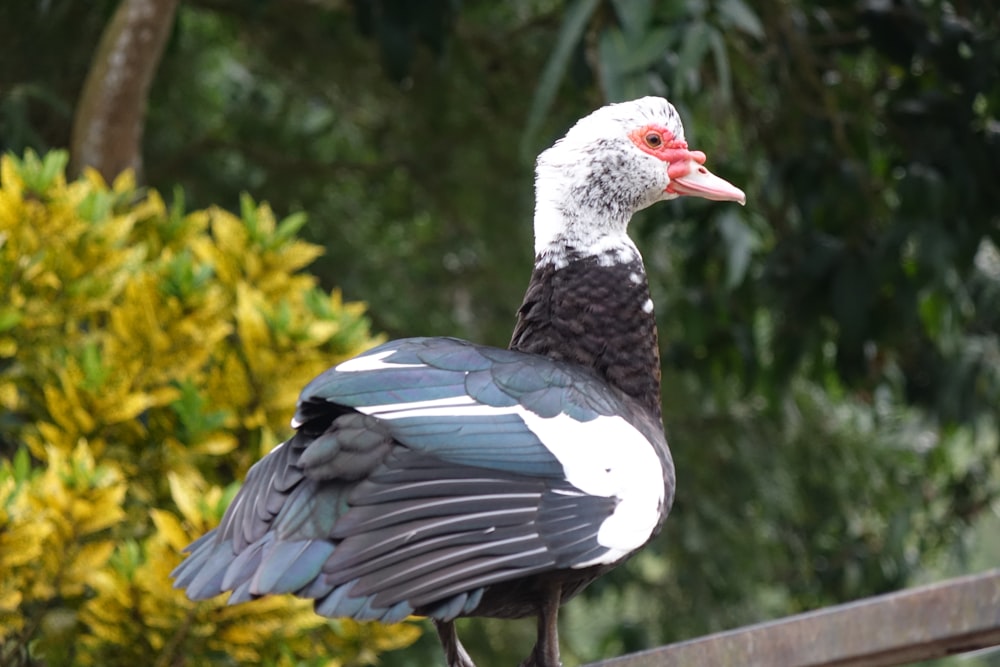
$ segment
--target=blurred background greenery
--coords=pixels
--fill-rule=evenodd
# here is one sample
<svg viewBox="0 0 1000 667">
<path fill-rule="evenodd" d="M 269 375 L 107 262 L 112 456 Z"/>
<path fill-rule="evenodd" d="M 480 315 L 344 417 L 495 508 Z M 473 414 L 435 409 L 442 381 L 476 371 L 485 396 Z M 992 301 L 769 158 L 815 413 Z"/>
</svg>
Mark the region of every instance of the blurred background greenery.
<svg viewBox="0 0 1000 667">
<path fill-rule="evenodd" d="M 454 335 L 505 346 L 531 265 L 532 157 L 594 106 L 647 94 L 666 95 L 682 112 L 690 145 L 707 153 L 709 167 L 748 192 L 746 209 L 688 200 L 655 207 L 637 217 L 632 231 L 647 261 L 662 337 L 665 421 L 678 469 L 678 500 L 665 530 L 651 547 L 566 608 L 563 621 L 564 662 L 571 665 L 1000 564 L 1000 435 L 1000 11 L 994 3 L 933 0 L 861 0 L 833 5 L 809 0 L 690 0 L 674 3 L 645 0 L 90 0 L 12 0 L 0 9 L 0 149 L 19 155 L 70 147 L 71 173 L 90 163 L 111 182 L 123 163 L 139 167 L 139 182 L 182 208 L 221 207 L 254 218 L 241 192 L 268 202 L 279 217 L 306 212 L 299 235 L 325 251 L 308 269 L 327 293 L 337 287 L 348 301 L 365 301 L 373 331 L 394 335 Z M 534 624 L 473 621 L 461 628 L 482 664 L 515 664 L 529 646 Z M 11 459 L 31 441 L 29 468 L 49 466 L 25 400 L 11 401 L 0 421 L 0 454 Z M 242 455 L 220 448 L 211 455 L 237 464 L 193 463 L 213 484 L 231 484 L 268 439 L 236 432 Z M 156 73 L 150 86 L 118 99 L 101 87 L 121 64 Z M 17 631 L 22 650 L 0 653 L 0 660 L 58 664 L 31 646 L 52 626 L 32 621 Z M 431 632 L 406 649 L 378 655 L 384 665 L 432 664 L 440 659 Z M 121 502 L 173 510 L 187 531 L 196 528 L 161 478 L 159 487 Z M 164 49 L 129 49 L 143 30 L 141 6 L 152 6 Z M 34 373 L 16 354 L 0 355 L 0 371 L 21 379 Z M 344 665 L 367 661 L 403 640 L 345 654 Z M 11 613 L 44 617 L 53 608 L 20 602 Z M 27 320 L 10 320 L 8 328 L 31 345 Z M 104 136 L 106 152 L 86 153 L 86 136 Z M 69 626 L 85 634 L 89 616 L 74 610 Z M 200 664 L 202 657 L 174 653 L 166 664 Z M 84 600 L 100 592 L 85 585 L 73 594 Z M 155 449 L 166 445 L 151 438 L 132 446 Z"/>
</svg>

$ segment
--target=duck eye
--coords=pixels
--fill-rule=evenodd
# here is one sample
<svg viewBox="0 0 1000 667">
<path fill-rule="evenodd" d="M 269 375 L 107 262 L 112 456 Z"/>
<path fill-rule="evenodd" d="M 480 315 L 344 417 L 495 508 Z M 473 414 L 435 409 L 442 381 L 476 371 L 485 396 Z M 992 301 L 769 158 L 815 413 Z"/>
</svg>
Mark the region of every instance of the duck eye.
<svg viewBox="0 0 1000 667">
<path fill-rule="evenodd" d="M 654 148 L 658 148 L 662 145 L 663 141 L 662 137 L 658 133 L 650 132 L 644 138 L 645 142 L 649 147 Z"/>
</svg>

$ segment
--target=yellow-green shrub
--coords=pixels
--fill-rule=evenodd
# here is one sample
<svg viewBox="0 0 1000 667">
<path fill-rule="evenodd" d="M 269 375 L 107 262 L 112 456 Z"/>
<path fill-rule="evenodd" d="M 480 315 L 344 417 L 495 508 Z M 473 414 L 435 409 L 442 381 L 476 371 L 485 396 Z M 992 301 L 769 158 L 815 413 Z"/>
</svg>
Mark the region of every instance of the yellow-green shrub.
<svg viewBox="0 0 1000 667">
<path fill-rule="evenodd" d="M 388 627 L 322 619 L 312 614 L 310 603 L 281 596 L 227 608 L 221 598 L 196 605 L 171 588 L 168 572 L 179 562 L 182 547 L 216 523 L 248 466 L 286 434 L 299 388 L 323 369 L 374 344 L 361 304 L 343 304 L 338 293 L 323 293 L 302 269 L 320 254 L 319 248 L 296 239 L 302 216 L 276 222 L 269 208 L 244 197 L 240 218 L 218 208 L 185 213 L 180 202 L 168 208 L 156 191 L 139 191 L 128 174 L 109 187 L 92 171 L 74 183 L 64 180 L 65 153 L 53 152 L 42 160 L 31 154 L 0 159 L 0 452 L 6 460 L 0 462 L 0 665 L 44 659 L 49 665 L 352 664 L 371 662 L 378 652 L 412 643 L 420 630 L 409 624 Z"/>
</svg>

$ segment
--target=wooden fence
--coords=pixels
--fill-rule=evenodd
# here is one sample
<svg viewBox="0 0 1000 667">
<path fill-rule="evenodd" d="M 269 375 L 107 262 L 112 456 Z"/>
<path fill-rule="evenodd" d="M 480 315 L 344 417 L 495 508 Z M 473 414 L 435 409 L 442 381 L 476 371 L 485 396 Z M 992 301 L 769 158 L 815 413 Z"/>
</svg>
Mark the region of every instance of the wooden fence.
<svg viewBox="0 0 1000 667">
<path fill-rule="evenodd" d="M 1000 569 L 980 574 L 952 579 L 930 585 L 866 599 L 674 644 L 593 664 L 589 667 L 876 667 L 905 664 L 1000 645 Z"/>
</svg>

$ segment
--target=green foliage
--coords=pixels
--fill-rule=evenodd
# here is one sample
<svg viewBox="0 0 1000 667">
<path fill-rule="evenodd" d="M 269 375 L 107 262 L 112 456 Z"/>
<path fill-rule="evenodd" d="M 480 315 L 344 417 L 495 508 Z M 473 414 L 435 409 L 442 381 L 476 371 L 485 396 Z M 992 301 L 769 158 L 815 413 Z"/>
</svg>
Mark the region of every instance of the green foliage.
<svg viewBox="0 0 1000 667">
<path fill-rule="evenodd" d="M 0 467 L 0 663 L 69 665 L 368 664 L 381 652 L 411 643 L 420 631 L 410 623 L 392 627 L 328 621 L 314 615 L 309 602 L 278 596 L 231 608 L 220 599 L 194 605 L 171 587 L 169 574 L 187 543 L 216 524 L 237 487 L 232 483 L 284 433 L 299 389 L 324 368 L 373 344 L 361 303 L 343 303 L 338 292 L 325 293 L 302 271 L 321 251 L 295 237 L 305 218 L 297 215 L 277 223 L 268 207 L 243 198 L 240 218 L 219 209 L 185 212 L 179 202 L 168 208 L 155 191 L 138 192 L 127 173 L 108 188 L 93 172 L 72 184 L 64 180 L 65 153 L 51 153 L 40 159 L 29 151 L 22 160 L 8 155 L 0 161 L 0 404 L 0 450 L 9 458 Z"/>
<path fill-rule="evenodd" d="M 678 505 L 657 544 L 566 608 L 565 661 L 571 664 L 926 580 L 945 545 L 965 544 L 968 523 L 995 512 L 1000 491 L 996 414 L 1000 393 L 1000 263 L 995 165 L 1000 163 L 1000 15 L 986 4 L 919 0 L 841 5 L 813 1 L 513 0 L 509 2 L 351 2 L 192 0 L 179 6 L 178 21 L 150 95 L 144 150 L 147 182 L 164 192 L 179 185 L 192 204 L 240 209 L 240 193 L 249 190 L 281 211 L 309 211 L 311 222 L 301 233 L 327 249 L 314 268 L 322 283 L 369 302 L 373 319 L 394 335 L 449 334 L 505 345 L 531 263 L 531 157 L 580 116 L 606 100 L 663 93 L 681 109 L 691 147 L 706 151 L 710 167 L 749 192 L 746 209 L 683 201 L 651 209 L 633 224 L 653 282 L 664 360 L 666 422 L 678 469 Z M 64 145 L 91 48 L 117 2 L 62 2 L 0 4 L 0 36 L 9 44 L 0 73 L 0 143 L 16 150 Z M 248 446 L 225 454 L 234 417 L 218 383 L 187 378 L 169 385 L 171 436 L 189 447 L 212 488 L 221 488 L 262 449 L 252 428 L 237 437 Z M 198 250 L 169 245 L 189 232 L 176 206 L 149 247 L 173 246 L 158 285 L 181 304 L 210 298 L 217 275 Z M 461 629 L 473 654 L 516 665 L 532 639 L 534 625 L 469 621 Z M 117 382 L 94 341 L 73 348 L 74 371 L 98 387 Z M 382 657 L 385 665 L 428 664 L 441 658 L 432 634 L 405 651 Z M 0 298 L 0 353 L 26 314 Z M 0 434 L 29 431 L 16 412 L 0 410 Z M 302 300 L 323 321 L 335 309 L 322 292 Z M 83 209 L 90 218 L 126 204 L 95 196 Z M 294 310 L 269 306 L 265 327 L 295 321 Z M 169 479 L 152 492 L 167 511 L 173 506 Z M 0 382 L 0 404 L 21 400 L 14 384 Z M 997 563 L 995 548 L 977 562 Z"/>
</svg>

